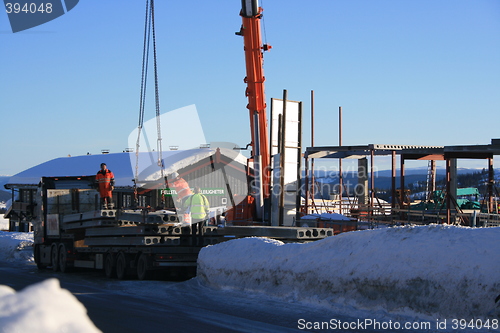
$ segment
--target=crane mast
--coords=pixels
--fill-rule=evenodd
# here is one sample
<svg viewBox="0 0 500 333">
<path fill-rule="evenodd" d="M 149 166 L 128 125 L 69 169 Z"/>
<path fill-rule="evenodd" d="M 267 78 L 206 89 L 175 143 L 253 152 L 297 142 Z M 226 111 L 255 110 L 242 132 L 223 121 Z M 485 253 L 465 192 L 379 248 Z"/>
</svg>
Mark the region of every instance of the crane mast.
<svg viewBox="0 0 500 333">
<path fill-rule="evenodd" d="M 270 194 L 270 167 L 269 144 L 264 83 L 265 80 L 263 66 L 263 53 L 272 47 L 262 43 L 260 20 L 262 16 L 262 8 L 259 7 L 257 0 L 242 0 L 242 9 L 240 13 L 242 17 L 242 25 L 241 30 L 237 34 L 243 36 L 246 67 L 246 76 L 244 81 L 247 85 L 246 92 L 248 99 L 248 103 L 247 107 L 250 115 L 252 156 L 254 163 L 254 168 L 256 175 L 256 182 L 262 192 L 257 196 L 263 199 L 268 198 Z"/>
</svg>

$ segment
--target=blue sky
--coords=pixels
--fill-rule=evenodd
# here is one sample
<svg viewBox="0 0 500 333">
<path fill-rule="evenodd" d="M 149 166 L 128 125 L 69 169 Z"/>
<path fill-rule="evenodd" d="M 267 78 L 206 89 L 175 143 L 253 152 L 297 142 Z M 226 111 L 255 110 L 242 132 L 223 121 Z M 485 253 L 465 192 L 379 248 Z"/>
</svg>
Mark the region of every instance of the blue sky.
<svg viewBox="0 0 500 333">
<path fill-rule="evenodd" d="M 304 143 L 310 145 L 310 90 L 315 92 L 315 141 L 317 145 L 338 145 L 338 107 L 343 106 L 343 144 L 348 145 L 376 143 L 426 145 L 490 144 L 491 138 L 499 138 L 500 83 L 500 0 L 406 0 L 353 0 L 277 1 L 265 0 L 260 3 L 264 8 L 265 41 L 274 47 L 265 54 L 266 98 L 281 98 L 285 88 L 290 99 L 304 102 Z M 82 0 L 72 11 L 50 22 L 23 32 L 12 34 L 6 12 L 0 13 L 0 100 L 2 153 L 0 175 L 11 175 L 50 159 L 69 155 L 98 154 L 103 148 L 117 153 L 128 147 L 128 135 L 137 127 L 139 104 L 145 1 Z M 234 35 L 241 25 L 240 0 L 198 1 L 175 1 L 157 0 L 156 19 L 161 113 L 196 104 L 207 141 L 229 141 L 244 147 L 250 140 L 250 133 L 244 79 L 245 70 L 242 38 Z M 149 97 L 145 117 L 149 119 L 155 115 L 153 99 Z M 176 124 L 161 124 L 167 128 Z"/>
</svg>

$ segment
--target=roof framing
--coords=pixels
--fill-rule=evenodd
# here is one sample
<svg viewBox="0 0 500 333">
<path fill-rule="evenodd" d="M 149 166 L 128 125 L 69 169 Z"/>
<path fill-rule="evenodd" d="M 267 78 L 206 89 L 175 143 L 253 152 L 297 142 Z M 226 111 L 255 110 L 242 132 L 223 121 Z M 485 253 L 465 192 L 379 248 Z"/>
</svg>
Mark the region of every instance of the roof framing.
<svg viewBox="0 0 500 333">
<path fill-rule="evenodd" d="M 490 145 L 472 145 L 450 146 L 427 146 L 405 145 L 397 145 L 375 144 L 348 146 L 333 146 L 307 147 L 305 153 L 305 158 L 347 158 L 345 159 L 361 158 L 372 154 L 377 156 L 392 155 L 394 151 L 397 155 L 401 155 L 403 159 L 426 160 L 445 160 L 450 158 L 481 159 L 493 158 L 494 155 L 500 155 L 500 139 L 492 139 Z"/>
</svg>

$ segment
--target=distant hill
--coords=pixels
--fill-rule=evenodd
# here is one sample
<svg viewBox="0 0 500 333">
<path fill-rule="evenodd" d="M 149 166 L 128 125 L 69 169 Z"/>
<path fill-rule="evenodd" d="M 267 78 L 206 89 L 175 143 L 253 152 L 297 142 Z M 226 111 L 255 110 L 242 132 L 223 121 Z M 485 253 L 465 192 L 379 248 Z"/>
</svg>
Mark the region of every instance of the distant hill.
<svg viewBox="0 0 500 333">
<path fill-rule="evenodd" d="M 4 186 L 10 178 L 12 176 L 0 176 L 0 190 L 5 190 Z"/>
<path fill-rule="evenodd" d="M 473 169 L 461 168 L 457 170 L 457 177 L 458 187 L 474 187 L 478 189 L 480 193 L 486 193 L 487 172 L 485 174 L 483 169 Z M 315 190 L 321 192 L 315 197 L 329 198 L 331 193 L 338 193 L 338 188 L 339 178 L 337 172 L 318 170 L 315 174 L 318 186 Z M 427 175 L 427 168 L 416 168 L 414 169 L 405 169 L 405 188 L 410 190 L 413 193 L 425 193 L 426 189 Z M 392 182 L 392 170 L 383 170 L 375 172 L 375 188 L 379 199 L 390 201 Z M 344 186 L 348 189 L 348 191 L 352 196 L 357 190 L 358 181 L 356 172 L 345 172 L 343 179 Z M 444 189 L 445 185 L 445 170 L 441 168 L 436 170 L 436 189 Z M 396 173 L 395 181 L 396 189 L 401 188 L 399 170 Z M 497 184 L 500 180 L 500 169 L 495 169 L 495 177 Z"/>
<path fill-rule="evenodd" d="M 4 191 L 0 191 L 0 202 L 6 202 L 11 199 L 12 196 L 10 192 Z"/>
<path fill-rule="evenodd" d="M 405 169 L 405 187 L 411 184 L 414 184 L 418 182 L 425 182 L 427 178 L 427 168 L 414 168 L 412 169 Z M 390 189 L 392 185 L 392 170 L 382 170 L 375 173 L 375 187 L 380 190 Z M 315 172 L 315 176 L 319 182 L 326 182 L 332 184 L 338 184 L 338 173 L 329 171 L 327 172 L 319 170 Z M 357 173 L 353 172 L 344 173 L 344 183 L 349 182 L 352 184 L 357 184 Z M 483 169 L 457 168 L 457 174 L 460 175 L 470 174 L 479 172 Z M 444 169 L 440 168 L 436 170 L 436 181 L 438 182 L 444 179 L 446 173 Z M 396 187 L 400 188 L 400 177 L 399 170 L 397 170 L 396 177 Z M 497 180 L 500 174 L 500 169 L 495 169 L 495 173 Z M 481 184 L 477 184 L 478 188 Z"/>
</svg>

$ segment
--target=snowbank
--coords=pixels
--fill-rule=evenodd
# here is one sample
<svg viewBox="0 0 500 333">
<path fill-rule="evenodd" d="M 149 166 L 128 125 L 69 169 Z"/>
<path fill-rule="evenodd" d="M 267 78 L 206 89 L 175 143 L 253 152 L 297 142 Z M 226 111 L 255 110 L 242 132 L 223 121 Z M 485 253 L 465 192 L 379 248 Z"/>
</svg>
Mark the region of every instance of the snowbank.
<svg viewBox="0 0 500 333">
<path fill-rule="evenodd" d="M 0 213 L 0 231 L 7 230 L 9 229 L 9 220 L 4 218 L 4 217 L 3 213 Z"/>
<path fill-rule="evenodd" d="M 68 291 L 60 288 L 58 279 L 48 279 L 48 280 L 28 287 L 16 293 L 13 289 L 7 286 L 0 285 L 0 332 L 66 332 L 85 333 L 100 332 L 87 316 L 85 307 Z"/>
<path fill-rule="evenodd" d="M 0 231 L 0 261 L 15 261 L 32 262 L 34 261 L 33 254 L 33 232 L 8 232 Z"/>
<path fill-rule="evenodd" d="M 262 238 L 250 238 L 234 240 L 204 248 L 200 253 L 198 263 L 198 277 L 204 283 L 212 287 L 257 291 L 282 297 L 323 302 L 356 304 L 358 308 L 377 309 L 384 308 L 392 313 L 404 312 L 410 309 L 421 314 L 463 318 L 486 316 L 494 307 L 494 299 L 500 292 L 500 228 L 472 228 L 438 225 L 404 227 L 348 232 L 319 241 L 303 244 L 285 244 L 279 241 Z"/>
<path fill-rule="evenodd" d="M 18 292 L 7 286 L 0 284 L 0 332 L 78 332 L 85 333 L 100 332 L 88 318 L 85 307 L 67 290 L 60 288 L 58 279 L 50 279 L 43 282 L 29 286 Z M 0 261 L 33 262 L 33 233 L 13 232 L 6 232 L 0 231 Z"/>
</svg>

